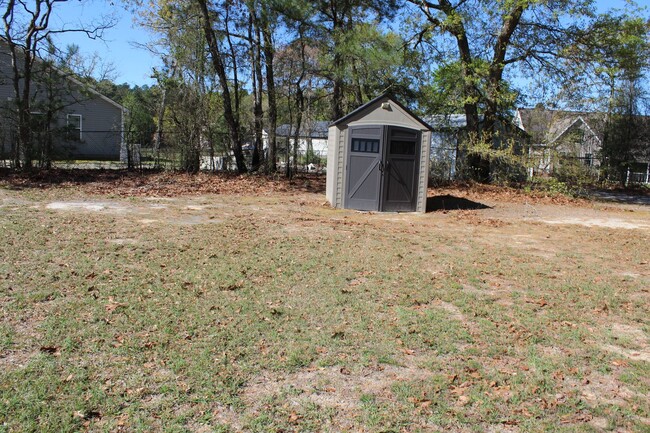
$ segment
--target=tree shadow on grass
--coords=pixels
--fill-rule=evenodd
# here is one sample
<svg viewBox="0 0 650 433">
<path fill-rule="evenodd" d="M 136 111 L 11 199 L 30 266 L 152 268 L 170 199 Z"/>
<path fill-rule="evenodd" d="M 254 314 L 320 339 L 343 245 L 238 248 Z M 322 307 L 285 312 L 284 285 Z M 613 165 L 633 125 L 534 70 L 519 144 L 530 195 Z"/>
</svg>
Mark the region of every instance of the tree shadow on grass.
<svg viewBox="0 0 650 433">
<path fill-rule="evenodd" d="M 442 195 L 440 196 L 428 197 L 426 204 L 426 212 L 457 210 L 473 210 L 490 209 L 491 207 L 478 202 L 450 195 Z"/>
</svg>

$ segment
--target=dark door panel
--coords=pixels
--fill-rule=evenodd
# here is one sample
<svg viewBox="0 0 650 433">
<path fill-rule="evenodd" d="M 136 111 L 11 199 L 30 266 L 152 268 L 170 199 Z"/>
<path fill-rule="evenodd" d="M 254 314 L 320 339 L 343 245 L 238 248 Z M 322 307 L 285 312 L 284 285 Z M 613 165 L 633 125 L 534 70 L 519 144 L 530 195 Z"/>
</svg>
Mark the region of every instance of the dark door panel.
<svg viewBox="0 0 650 433">
<path fill-rule="evenodd" d="M 352 128 L 350 132 L 349 149 L 349 155 L 347 163 L 347 174 L 345 198 L 345 207 L 358 210 L 375 211 L 379 209 L 380 201 L 381 177 L 380 164 L 382 160 L 382 140 L 383 128 L 379 126 L 371 127 L 366 126 L 359 128 Z"/>
<path fill-rule="evenodd" d="M 420 134 L 416 131 L 393 127 L 389 127 L 384 168 L 383 189 L 381 211 L 415 211 L 417 196 L 417 184 L 420 148 Z"/>
<path fill-rule="evenodd" d="M 420 133 L 416 130 L 387 126 L 364 126 L 351 129 L 348 144 L 348 153 L 345 188 L 345 208 L 370 211 L 415 211 L 417 196 L 417 185 L 420 149 Z"/>
</svg>

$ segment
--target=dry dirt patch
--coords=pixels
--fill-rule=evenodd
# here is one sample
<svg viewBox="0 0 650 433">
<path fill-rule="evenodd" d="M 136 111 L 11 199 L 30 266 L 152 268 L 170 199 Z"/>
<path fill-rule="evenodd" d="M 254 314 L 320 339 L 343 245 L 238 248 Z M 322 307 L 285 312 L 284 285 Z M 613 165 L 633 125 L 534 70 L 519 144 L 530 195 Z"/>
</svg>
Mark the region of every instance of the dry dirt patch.
<svg viewBox="0 0 650 433">
<path fill-rule="evenodd" d="M 619 218 L 612 217 L 608 218 L 589 218 L 569 217 L 565 218 L 552 220 L 542 220 L 548 224 L 562 224 L 583 225 L 589 227 L 599 227 L 619 229 L 646 229 L 650 228 L 650 223 L 644 221 L 634 220 L 626 220 Z"/>
<path fill-rule="evenodd" d="M 387 400 L 393 399 L 391 387 L 397 383 L 411 381 L 426 380 L 432 376 L 432 372 L 416 367 L 384 365 L 363 369 L 357 372 L 352 372 L 340 367 L 310 368 L 286 375 L 279 375 L 268 372 L 256 377 L 248 383 L 243 392 L 243 398 L 254 413 L 263 410 L 261 403 L 270 397 L 289 391 L 290 404 L 298 405 L 299 402 L 309 401 L 323 408 L 336 410 L 336 419 L 345 424 L 345 420 L 351 421 L 359 416 L 362 396 L 370 394 L 380 399 Z"/>
<path fill-rule="evenodd" d="M 605 350 L 616 354 L 628 359 L 635 361 L 639 361 L 650 362 L 650 340 L 644 331 L 636 327 L 619 323 L 613 323 L 611 326 L 611 334 L 618 340 L 620 339 L 629 341 L 632 347 L 625 347 L 615 344 L 606 344 L 602 346 Z"/>
</svg>

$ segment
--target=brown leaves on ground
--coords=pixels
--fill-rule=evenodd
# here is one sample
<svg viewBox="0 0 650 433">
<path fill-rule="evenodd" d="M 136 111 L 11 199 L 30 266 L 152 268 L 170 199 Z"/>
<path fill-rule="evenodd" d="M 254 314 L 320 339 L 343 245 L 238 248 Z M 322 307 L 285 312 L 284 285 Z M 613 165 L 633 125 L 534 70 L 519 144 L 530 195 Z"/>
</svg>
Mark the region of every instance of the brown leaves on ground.
<svg viewBox="0 0 650 433">
<path fill-rule="evenodd" d="M 289 179 L 281 175 L 267 175 L 260 173 L 247 174 L 203 172 L 192 174 L 169 170 L 165 171 L 147 170 L 141 171 L 94 169 L 57 169 L 22 172 L 5 169 L 0 171 L 0 187 L 15 189 L 35 188 L 40 189 L 63 188 L 75 188 L 89 194 L 107 194 L 125 197 L 137 196 L 148 197 L 173 197 L 187 195 L 194 196 L 208 194 L 231 195 L 264 196 L 286 193 L 306 193 L 325 194 L 325 175 L 302 173 Z M 509 187 L 473 183 L 463 184 L 459 183 L 446 188 L 429 188 L 428 197 L 447 194 L 459 198 L 476 198 L 481 200 L 527 204 L 587 205 L 589 201 L 541 191 L 530 191 Z M 489 225 L 498 224 L 498 221 L 483 221 Z"/>
<path fill-rule="evenodd" d="M 193 174 L 171 171 L 144 171 L 81 169 L 66 170 L 54 169 L 28 172 L 0 171 L 0 186 L 15 189 L 36 188 L 40 189 L 63 188 L 76 188 L 90 194 L 106 194 L 122 196 L 169 197 L 188 195 L 197 195 L 212 194 L 262 196 L 280 193 L 325 193 L 325 176 L 305 173 L 294 177 L 291 180 L 279 175 L 273 176 L 255 173 L 242 175 L 231 173 L 218 173 L 204 172 Z"/>
<path fill-rule="evenodd" d="M 544 191 L 528 191 L 516 188 L 504 186 L 475 183 L 470 183 L 466 184 L 457 184 L 452 186 L 441 188 L 429 188 L 428 196 L 433 197 L 441 195 L 450 195 L 459 198 L 480 198 L 481 202 L 487 201 L 517 203 L 522 204 L 541 204 L 572 205 L 577 206 L 590 204 L 588 200 L 566 196 L 561 194 L 554 194 Z"/>
</svg>

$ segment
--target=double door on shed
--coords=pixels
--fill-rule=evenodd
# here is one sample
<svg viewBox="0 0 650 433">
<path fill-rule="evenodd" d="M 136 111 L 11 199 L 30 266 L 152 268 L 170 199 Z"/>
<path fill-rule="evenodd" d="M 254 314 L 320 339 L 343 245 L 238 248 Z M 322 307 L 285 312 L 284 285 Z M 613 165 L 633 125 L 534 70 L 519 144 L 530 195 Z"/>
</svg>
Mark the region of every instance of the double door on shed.
<svg viewBox="0 0 650 433">
<path fill-rule="evenodd" d="M 421 137 L 420 131 L 396 126 L 359 126 L 350 128 L 349 135 L 344 207 L 352 209 L 371 211 L 415 211 L 417 202 Z"/>
</svg>

